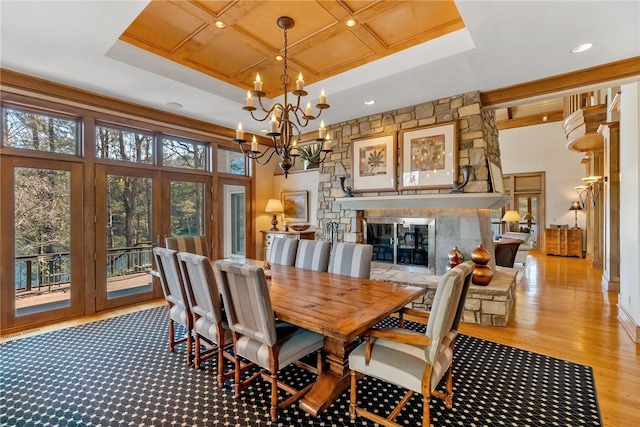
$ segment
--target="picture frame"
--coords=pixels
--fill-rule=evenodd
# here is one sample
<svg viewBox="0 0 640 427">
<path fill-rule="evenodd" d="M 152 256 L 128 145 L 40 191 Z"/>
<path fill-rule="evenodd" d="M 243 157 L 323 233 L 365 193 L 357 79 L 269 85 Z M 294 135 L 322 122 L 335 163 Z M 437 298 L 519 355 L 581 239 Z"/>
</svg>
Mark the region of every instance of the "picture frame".
<svg viewBox="0 0 640 427">
<path fill-rule="evenodd" d="M 498 165 L 491 161 L 489 161 L 489 167 L 491 179 L 492 189 L 494 193 L 505 193 L 504 181 L 502 171 Z"/>
<path fill-rule="evenodd" d="M 382 191 L 396 190 L 397 139 L 396 132 L 377 135 L 372 137 L 360 138 L 352 140 L 352 192 Z"/>
<path fill-rule="evenodd" d="M 284 209 L 283 216 L 283 221 L 290 223 L 298 223 L 302 222 L 306 223 L 308 220 L 308 191 L 288 191 L 281 193 L 281 201 Z"/>
<path fill-rule="evenodd" d="M 400 144 L 400 173 L 398 185 L 401 190 L 420 189 L 434 189 L 451 188 L 458 177 L 458 128 L 456 120 L 444 123 L 401 131 L 399 136 Z"/>
</svg>

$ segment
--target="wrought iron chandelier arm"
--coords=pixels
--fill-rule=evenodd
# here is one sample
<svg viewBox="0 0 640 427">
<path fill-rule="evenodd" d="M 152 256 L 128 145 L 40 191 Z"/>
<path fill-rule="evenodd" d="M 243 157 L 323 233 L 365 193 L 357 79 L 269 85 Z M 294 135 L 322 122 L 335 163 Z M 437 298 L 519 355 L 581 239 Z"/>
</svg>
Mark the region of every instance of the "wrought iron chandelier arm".
<svg viewBox="0 0 640 427">
<path fill-rule="evenodd" d="M 261 165 L 266 165 L 271 159 L 276 152 L 273 147 L 269 147 L 263 152 L 256 152 L 249 150 L 245 150 L 244 145 L 239 143 L 242 154 L 247 157 L 253 160 L 256 160 L 257 163 Z M 270 155 L 266 160 L 262 162 L 258 160 L 268 154 Z"/>
</svg>

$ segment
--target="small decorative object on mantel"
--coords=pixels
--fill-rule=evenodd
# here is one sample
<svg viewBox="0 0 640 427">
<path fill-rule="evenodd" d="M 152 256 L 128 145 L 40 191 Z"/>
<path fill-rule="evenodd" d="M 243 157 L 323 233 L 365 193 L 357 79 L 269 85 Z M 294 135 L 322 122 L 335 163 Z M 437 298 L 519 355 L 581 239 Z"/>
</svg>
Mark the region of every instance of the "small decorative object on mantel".
<svg viewBox="0 0 640 427">
<path fill-rule="evenodd" d="M 469 165 L 463 165 L 465 166 L 461 166 L 462 171 L 463 179 L 462 183 L 458 183 L 458 180 L 454 181 L 452 188 L 451 193 L 462 193 L 464 188 L 467 184 L 469 180 L 470 176 L 470 172 L 471 166 Z"/>
<path fill-rule="evenodd" d="M 449 261 L 448 264 L 447 271 L 453 268 L 463 262 L 464 258 L 463 254 L 460 252 L 456 246 L 454 246 L 452 250 L 448 254 Z"/>
<path fill-rule="evenodd" d="M 489 266 L 487 266 L 490 260 L 490 253 L 484 248 L 482 244 L 479 244 L 477 248 L 471 253 L 471 260 L 475 263 L 472 275 L 472 283 L 479 286 L 487 286 L 491 282 L 494 273 Z"/>
<path fill-rule="evenodd" d="M 341 176 L 340 178 L 340 182 L 341 188 L 344 193 L 344 197 L 353 197 L 352 188 L 353 187 L 347 186 L 346 187 L 344 183 L 346 178 L 347 177 Z"/>
</svg>

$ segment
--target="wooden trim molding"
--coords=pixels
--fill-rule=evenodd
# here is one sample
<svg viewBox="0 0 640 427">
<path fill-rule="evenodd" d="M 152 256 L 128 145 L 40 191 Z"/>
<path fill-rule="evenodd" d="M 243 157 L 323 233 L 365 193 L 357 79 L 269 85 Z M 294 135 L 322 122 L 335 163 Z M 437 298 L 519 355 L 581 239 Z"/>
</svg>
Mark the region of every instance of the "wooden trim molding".
<svg viewBox="0 0 640 427">
<path fill-rule="evenodd" d="M 514 128 L 541 124 L 545 123 L 549 123 L 558 121 L 562 121 L 564 119 L 564 115 L 563 111 L 558 111 L 545 114 L 541 114 L 519 118 L 499 121 L 497 121 L 497 126 L 498 130 L 501 130 Z"/>
<path fill-rule="evenodd" d="M 554 76 L 480 93 L 482 107 L 497 107 L 510 102 L 587 86 L 636 76 L 640 76 L 640 56 L 630 58 Z"/>
</svg>

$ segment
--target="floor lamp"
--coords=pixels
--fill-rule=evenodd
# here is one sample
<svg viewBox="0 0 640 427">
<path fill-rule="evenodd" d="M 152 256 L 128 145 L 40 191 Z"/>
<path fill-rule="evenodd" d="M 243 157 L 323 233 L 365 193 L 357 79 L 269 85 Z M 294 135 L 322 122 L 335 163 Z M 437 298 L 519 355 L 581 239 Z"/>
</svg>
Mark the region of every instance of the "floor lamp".
<svg viewBox="0 0 640 427">
<path fill-rule="evenodd" d="M 577 212 L 580 210 L 582 210 L 582 208 L 579 201 L 572 201 L 569 209 L 570 211 L 574 211 L 575 217 L 575 223 L 573 229 L 577 229 L 579 228 L 577 225 Z"/>
</svg>

